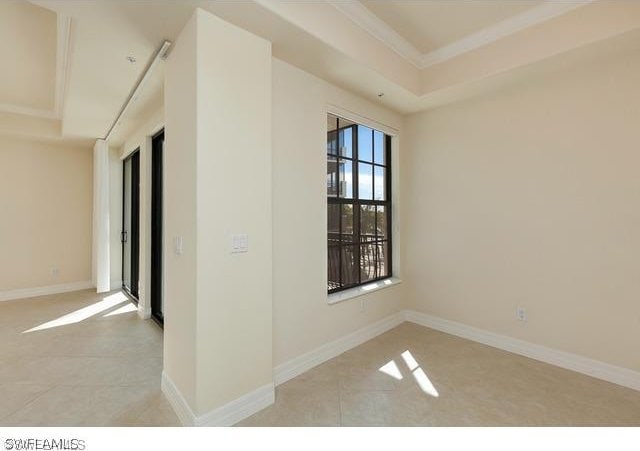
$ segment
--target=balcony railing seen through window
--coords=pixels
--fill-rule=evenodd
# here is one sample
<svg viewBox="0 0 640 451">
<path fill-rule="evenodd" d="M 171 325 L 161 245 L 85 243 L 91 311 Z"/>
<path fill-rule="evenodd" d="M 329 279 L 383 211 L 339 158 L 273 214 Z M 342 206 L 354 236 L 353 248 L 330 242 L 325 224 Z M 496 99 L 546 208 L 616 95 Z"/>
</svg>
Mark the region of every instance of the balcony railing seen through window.
<svg viewBox="0 0 640 451">
<path fill-rule="evenodd" d="M 327 183 L 328 217 L 327 241 L 328 251 L 328 292 L 335 292 L 390 277 L 392 273 L 391 204 L 391 137 L 382 132 L 330 114 L 327 123 Z"/>
</svg>

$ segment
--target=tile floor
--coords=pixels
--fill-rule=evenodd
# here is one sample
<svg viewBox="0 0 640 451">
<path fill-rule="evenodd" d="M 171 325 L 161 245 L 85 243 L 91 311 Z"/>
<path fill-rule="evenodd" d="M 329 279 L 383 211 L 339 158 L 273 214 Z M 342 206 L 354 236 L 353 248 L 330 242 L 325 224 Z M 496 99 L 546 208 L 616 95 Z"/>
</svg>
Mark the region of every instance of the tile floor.
<svg viewBox="0 0 640 451">
<path fill-rule="evenodd" d="M 101 296 L 90 290 L 0 303 L 0 426 L 176 426 L 180 423 L 160 390 L 160 380 L 162 368 L 162 332 L 153 321 L 141 321 L 124 295 L 116 292 Z"/>
<path fill-rule="evenodd" d="M 549 365 L 405 322 L 396 328 L 295 378 L 277 388 L 275 404 L 238 424 L 242 426 L 404 426 L 627 425 L 640 426 L 640 393 Z M 0 426 L 176 426 L 180 423 L 160 390 L 162 362 L 162 332 L 152 321 L 141 321 L 121 294 L 97 295 L 89 290 L 72 293 L 0 303 Z"/>
<path fill-rule="evenodd" d="M 404 324 L 278 387 L 274 405 L 241 422 L 242 426 L 553 426 L 640 425 L 640 393 L 629 389 L 409 323 Z"/>
</svg>

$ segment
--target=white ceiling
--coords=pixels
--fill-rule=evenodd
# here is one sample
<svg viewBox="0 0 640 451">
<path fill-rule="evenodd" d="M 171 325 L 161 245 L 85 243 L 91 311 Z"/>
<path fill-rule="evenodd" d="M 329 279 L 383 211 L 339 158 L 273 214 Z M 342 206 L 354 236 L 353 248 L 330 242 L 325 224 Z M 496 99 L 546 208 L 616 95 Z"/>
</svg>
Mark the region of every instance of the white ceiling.
<svg viewBox="0 0 640 451">
<path fill-rule="evenodd" d="M 175 37 L 190 15 L 190 10 L 180 7 L 180 2 L 163 2 L 163 15 L 150 14 L 156 20 L 148 20 L 149 2 L 95 1 L 41 1 L 37 4 L 51 8 L 61 15 L 72 19 L 73 27 L 73 42 L 72 67 L 69 75 L 62 128 L 64 136 L 83 136 L 104 137 L 151 57 L 167 34 Z M 135 57 L 137 61 L 134 65 L 127 60 L 128 55 Z"/>
<path fill-rule="evenodd" d="M 416 1 L 398 0 L 394 1 L 382 0 L 361 0 L 362 4 L 404 38 L 420 52 L 424 54 L 435 50 L 525 11 L 542 4 L 542 0 L 492 0 L 480 1 L 458 0 L 432 0 Z"/>
<path fill-rule="evenodd" d="M 598 0 L 427 0 L 405 1 L 357 0 L 325 0 L 358 25 L 419 68 L 423 69 L 440 63 L 512 35 Z M 258 0 L 272 4 L 274 0 Z"/>
<path fill-rule="evenodd" d="M 0 72 L 0 111 L 26 113 L 42 117 L 55 117 L 58 113 L 56 109 L 57 81 L 62 74 L 58 74 L 65 49 L 58 51 L 58 34 L 65 31 L 60 30 L 57 15 L 51 11 L 23 1 L 10 0 L 0 2 L 0 17 L 2 21 L 0 28 L 0 52 L 3 56 L 3 68 Z"/>
<path fill-rule="evenodd" d="M 13 70 L 0 72 L 0 133 L 34 134 L 42 138 L 91 140 L 105 135 L 163 39 L 174 41 L 197 6 L 271 41 L 274 56 L 338 85 L 402 113 L 413 112 L 456 99 L 464 92 L 476 92 L 485 81 L 518 69 L 527 68 L 547 58 L 640 27 L 640 2 L 504 0 L 418 0 L 414 1 L 350 0 L 299 1 L 263 0 L 212 1 L 134 0 L 1 0 L 0 11 L 0 47 Z M 120 145 L 127 134 L 162 106 L 163 68 L 159 65 L 115 132 L 111 145 Z M 138 61 L 133 65 L 126 59 L 133 55 Z"/>
</svg>

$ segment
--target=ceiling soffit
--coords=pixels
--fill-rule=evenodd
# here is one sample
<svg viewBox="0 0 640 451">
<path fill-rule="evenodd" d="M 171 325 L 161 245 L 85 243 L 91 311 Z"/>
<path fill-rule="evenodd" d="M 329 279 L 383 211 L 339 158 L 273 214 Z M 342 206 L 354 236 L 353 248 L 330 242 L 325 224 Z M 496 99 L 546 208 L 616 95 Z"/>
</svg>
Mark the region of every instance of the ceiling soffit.
<svg viewBox="0 0 640 451">
<path fill-rule="evenodd" d="M 505 19 L 458 40 L 427 53 L 423 53 L 389 25 L 377 16 L 368 8 L 358 0 L 345 1 L 341 0 L 324 0 L 334 7 L 362 28 L 409 61 L 419 69 L 424 69 L 509 36 L 527 28 L 561 15 L 592 2 L 596 0 L 578 0 L 570 2 L 556 2 L 548 1 Z"/>
<path fill-rule="evenodd" d="M 70 62 L 70 52 L 72 37 L 72 23 L 71 18 L 57 15 L 55 53 L 55 68 L 52 68 L 55 74 L 53 100 L 51 108 L 37 107 L 18 102 L 10 102 L 0 103 L 0 112 L 5 113 L 30 116 L 35 118 L 46 119 L 61 120 L 63 115 L 65 93 L 67 85 L 68 73 Z"/>
</svg>

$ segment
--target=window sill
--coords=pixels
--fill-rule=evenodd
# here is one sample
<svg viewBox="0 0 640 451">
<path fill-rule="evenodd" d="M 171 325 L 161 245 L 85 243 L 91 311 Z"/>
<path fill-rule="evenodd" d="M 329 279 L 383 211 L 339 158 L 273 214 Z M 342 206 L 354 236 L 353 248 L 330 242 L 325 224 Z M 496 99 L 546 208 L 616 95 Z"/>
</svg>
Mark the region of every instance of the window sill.
<svg viewBox="0 0 640 451">
<path fill-rule="evenodd" d="M 336 293 L 328 294 L 327 299 L 328 304 L 330 305 L 368 294 L 377 291 L 400 284 L 403 281 L 394 277 L 393 277 L 368 284 L 352 288 L 342 291 Z"/>
</svg>

